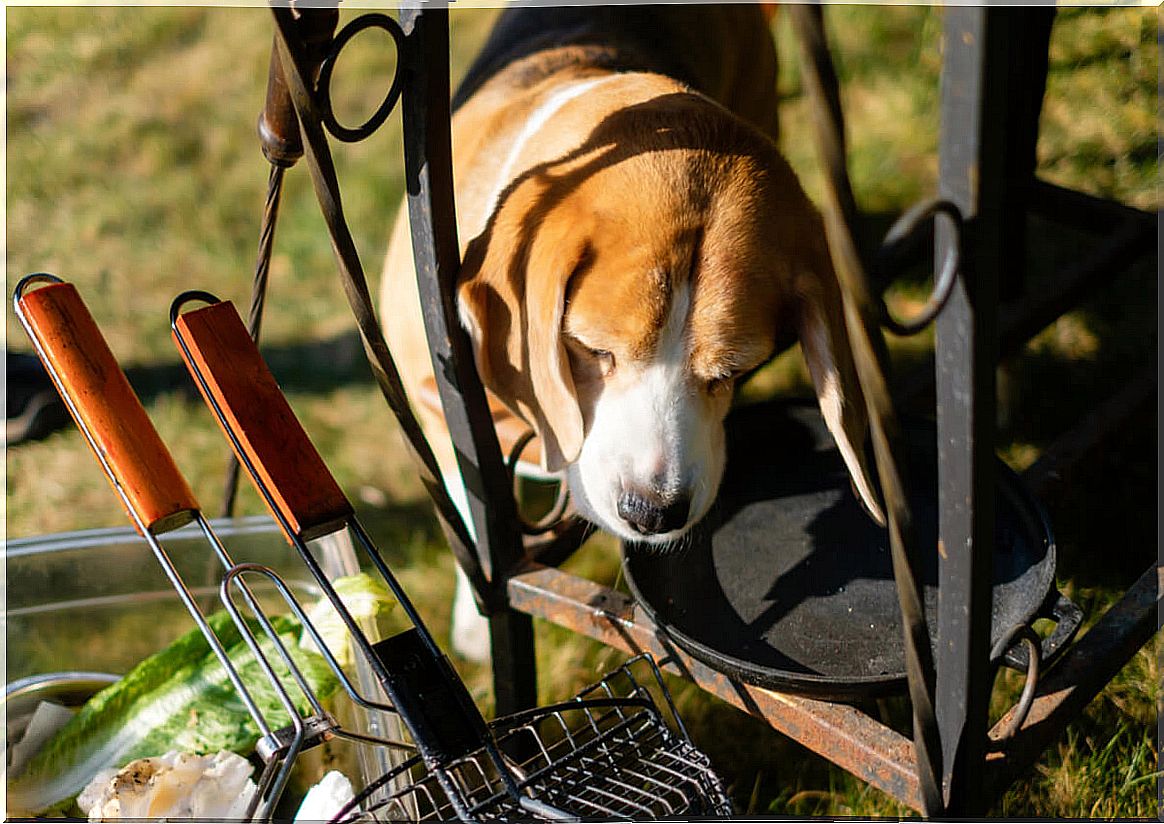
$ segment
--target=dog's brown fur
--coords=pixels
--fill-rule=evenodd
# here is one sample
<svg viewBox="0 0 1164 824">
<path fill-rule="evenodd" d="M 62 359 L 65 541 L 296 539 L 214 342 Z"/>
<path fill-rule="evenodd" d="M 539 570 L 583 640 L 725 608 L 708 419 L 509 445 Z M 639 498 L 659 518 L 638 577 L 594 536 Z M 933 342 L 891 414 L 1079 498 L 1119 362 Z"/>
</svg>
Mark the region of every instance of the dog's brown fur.
<svg viewBox="0 0 1164 824">
<path fill-rule="evenodd" d="M 666 7 L 692 54 L 716 38 L 737 38 L 724 52 L 741 58 L 693 66 L 700 90 L 663 73 L 612 69 L 617 45 L 571 44 L 534 51 L 484 79 L 453 116 L 453 142 L 458 224 L 464 260 L 459 282 L 460 309 L 475 343 L 477 368 L 494 397 L 499 425 L 513 412 L 533 427 L 541 439 L 543 467 L 556 472 L 579 460 L 599 398 L 637 377 L 635 365 L 652 361 L 676 288 L 691 294 L 688 321 L 690 389 L 711 425 L 721 425 L 735 380 L 799 335 L 827 418 L 866 502 L 876 508 L 863 461 L 864 412 L 845 333 L 839 291 L 828 256 L 822 221 L 776 147 L 775 57 L 761 11 L 754 7 Z M 387 333 L 410 395 L 430 396 L 432 368 L 420 318 L 406 217 L 401 209 L 386 262 L 383 291 Z M 444 427 L 438 412 L 422 403 L 422 417 L 431 433 Z M 454 472 L 450 450 L 437 448 L 446 472 Z M 529 124 L 546 115 L 532 134 Z M 568 98 L 570 88 L 587 90 Z"/>
</svg>

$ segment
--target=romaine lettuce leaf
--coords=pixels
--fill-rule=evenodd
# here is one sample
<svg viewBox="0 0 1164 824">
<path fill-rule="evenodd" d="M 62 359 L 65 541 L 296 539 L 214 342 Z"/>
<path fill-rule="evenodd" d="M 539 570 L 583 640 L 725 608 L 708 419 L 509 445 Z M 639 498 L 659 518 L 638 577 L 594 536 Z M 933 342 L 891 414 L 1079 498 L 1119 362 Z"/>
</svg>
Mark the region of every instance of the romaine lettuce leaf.
<svg viewBox="0 0 1164 824">
<path fill-rule="evenodd" d="M 8 784 L 8 811 L 32 815 L 77 795 L 99 770 L 122 766 L 135 759 L 176 751 L 205 754 L 228 750 L 247 755 L 253 748 L 260 734 L 222 666 L 196 627 L 165 649 L 141 662 L 119 681 L 97 694 L 32 758 L 25 769 Z M 290 724 L 290 719 L 272 686 L 227 613 L 219 612 L 207 618 L 272 730 Z M 289 616 L 273 616 L 271 624 L 317 696 L 324 699 L 334 693 L 339 685 L 323 658 L 299 647 L 300 624 Z M 252 629 L 301 715 L 309 714 L 309 706 L 261 629 L 254 623 Z"/>
</svg>

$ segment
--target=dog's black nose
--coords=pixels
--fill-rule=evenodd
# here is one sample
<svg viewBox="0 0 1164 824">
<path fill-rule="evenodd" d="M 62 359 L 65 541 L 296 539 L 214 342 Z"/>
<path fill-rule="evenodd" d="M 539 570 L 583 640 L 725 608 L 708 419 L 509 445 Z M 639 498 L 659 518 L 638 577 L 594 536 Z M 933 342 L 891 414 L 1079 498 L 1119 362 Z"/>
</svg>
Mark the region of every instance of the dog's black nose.
<svg viewBox="0 0 1164 824">
<path fill-rule="evenodd" d="M 644 535 L 664 534 L 681 528 L 686 524 L 690 511 L 690 499 L 685 496 L 677 496 L 664 501 L 653 495 L 627 490 L 620 496 L 617 505 L 618 515 L 637 532 Z"/>
</svg>

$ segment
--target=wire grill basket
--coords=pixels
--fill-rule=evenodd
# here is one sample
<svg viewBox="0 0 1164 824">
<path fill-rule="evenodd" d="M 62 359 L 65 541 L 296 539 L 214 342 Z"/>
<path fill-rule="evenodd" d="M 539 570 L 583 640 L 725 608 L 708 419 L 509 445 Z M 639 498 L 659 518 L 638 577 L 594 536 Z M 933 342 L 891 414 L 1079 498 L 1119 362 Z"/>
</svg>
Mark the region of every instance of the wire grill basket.
<svg viewBox="0 0 1164 824">
<path fill-rule="evenodd" d="M 560 810 L 585 819 L 640 820 L 680 816 L 715 817 L 732 815 L 730 802 L 707 757 L 692 745 L 673 707 L 654 660 L 644 654 L 632 659 L 569 701 L 502 718 L 490 725 L 499 749 L 516 782 L 519 797 L 510 796 L 492 760 L 481 749 L 442 767 L 443 775 L 428 770 L 418 756 L 367 787 L 335 820 L 348 824 L 374 814 L 425 821 L 445 821 L 458 817 L 457 809 L 466 810 L 473 820 L 514 820 L 540 814 L 553 819 Z M 644 681 L 645 674 L 660 693 L 679 732 L 671 728 Z M 407 774 L 407 784 L 387 793 L 383 787 Z"/>
</svg>

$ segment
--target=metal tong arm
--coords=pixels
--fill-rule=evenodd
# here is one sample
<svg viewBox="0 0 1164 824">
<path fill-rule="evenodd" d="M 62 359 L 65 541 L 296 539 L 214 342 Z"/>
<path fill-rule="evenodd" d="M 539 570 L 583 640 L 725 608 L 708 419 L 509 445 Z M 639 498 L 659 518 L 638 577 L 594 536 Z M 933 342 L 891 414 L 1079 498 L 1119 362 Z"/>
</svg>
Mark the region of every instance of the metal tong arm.
<svg viewBox="0 0 1164 824">
<path fill-rule="evenodd" d="M 14 290 L 14 308 L 61 396 L 97 458 L 140 534 L 162 534 L 192 521 L 200 506 L 144 409 L 74 285 L 48 274 L 36 274 L 25 277 Z M 28 288 L 37 283 L 46 284 L 32 291 Z"/>
</svg>

